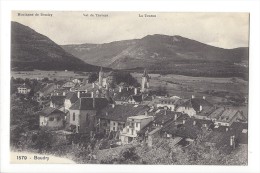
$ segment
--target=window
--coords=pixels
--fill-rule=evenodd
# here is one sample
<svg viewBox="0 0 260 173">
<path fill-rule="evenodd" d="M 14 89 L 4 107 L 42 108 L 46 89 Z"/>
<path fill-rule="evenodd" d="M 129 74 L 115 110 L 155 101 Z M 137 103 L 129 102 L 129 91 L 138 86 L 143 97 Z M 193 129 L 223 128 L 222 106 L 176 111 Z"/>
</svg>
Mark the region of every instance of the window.
<svg viewBox="0 0 260 173">
<path fill-rule="evenodd" d="M 138 127 L 138 123 L 136 123 L 136 127 Z"/>
<path fill-rule="evenodd" d="M 75 113 L 73 113 L 73 121 L 75 121 Z"/>
<path fill-rule="evenodd" d="M 115 127 L 113 127 L 113 131 L 115 131 Z"/>
<path fill-rule="evenodd" d="M 54 121 L 54 117 L 50 117 L 49 120 L 50 121 Z"/>
<path fill-rule="evenodd" d="M 114 127 L 116 125 L 114 121 L 113 125 L 114 123 Z"/>
<path fill-rule="evenodd" d="M 56 118 L 58 122 L 59 121 L 62 119 L 59 117 Z"/>
</svg>

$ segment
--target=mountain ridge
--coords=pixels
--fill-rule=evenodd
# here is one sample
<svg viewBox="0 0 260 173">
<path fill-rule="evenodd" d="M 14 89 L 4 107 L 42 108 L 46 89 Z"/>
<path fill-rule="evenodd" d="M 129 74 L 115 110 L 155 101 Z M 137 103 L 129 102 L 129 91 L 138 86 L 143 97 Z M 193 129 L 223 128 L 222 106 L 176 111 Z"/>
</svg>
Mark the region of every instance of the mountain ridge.
<svg viewBox="0 0 260 173">
<path fill-rule="evenodd" d="M 60 46 L 46 36 L 37 32 L 31 28 L 17 22 L 11 21 L 11 64 L 12 70 L 31 70 L 35 69 L 44 70 L 77 70 L 96 71 L 99 67 L 92 65 L 88 64 L 76 57 L 67 52 Z"/>
<path fill-rule="evenodd" d="M 242 47 L 231 49 L 226 49 L 208 45 L 200 42 L 177 35 L 173 36 L 164 35 L 158 34 L 148 35 L 140 39 L 117 41 L 108 43 L 100 44 L 76 44 L 64 45 L 62 46 L 65 50 L 73 55 L 78 57 L 84 61 L 92 64 L 105 66 L 117 69 L 124 69 L 142 67 L 147 68 L 151 65 L 155 65 L 159 61 L 169 61 L 186 62 L 192 60 L 197 61 L 207 61 L 209 62 L 224 61 L 228 63 L 238 63 L 244 60 L 248 59 L 248 47 Z M 151 61 L 149 62 L 145 61 L 145 59 Z"/>
</svg>

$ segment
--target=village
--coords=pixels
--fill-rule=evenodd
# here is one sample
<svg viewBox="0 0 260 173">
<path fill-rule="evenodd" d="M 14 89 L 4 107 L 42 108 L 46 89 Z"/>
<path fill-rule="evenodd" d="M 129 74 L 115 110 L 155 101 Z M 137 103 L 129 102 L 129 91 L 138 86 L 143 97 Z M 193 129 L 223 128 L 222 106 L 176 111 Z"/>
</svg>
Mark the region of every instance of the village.
<svg viewBox="0 0 260 173">
<path fill-rule="evenodd" d="M 225 147 L 234 150 L 239 146 L 243 145 L 247 145 L 248 129 L 247 118 L 244 116 L 242 111 L 233 108 L 217 106 L 209 102 L 205 96 L 201 97 L 197 97 L 191 94 L 190 98 L 182 98 L 176 95 L 165 95 L 153 94 L 149 86 L 151 78 L 146 70 L 143 72 L 140 85 L 132 86 L 124 82 L 114 85 L 114 72 L 104 72 L 101 66 L 96 82 L 89 83 L 88 78 L 77 78 L 64 82 L 57 81 L 53 83 L 48 83 L 42 88 L 34 94 L 33 98 L 42 106 L 40 111 L 36 113 L 38 116 L 39 128 L 54 133 L 61 138 L 73 143 L 75 139 L 70 136 L 88 135 L 90 139 L 96 135 L 108 136 L 113 139 L 108 148 L 112 148 L 127 145 L 133 143 L 145 144 L 151 148 L 157 139 L 170 139 L 174 146 L 186 147 L 195 141 L 202 135 L 205 145 L 214 146 L 218 148 Z M 29 95 L 31 88 L 25 84 L 18 86 L 16 92 L 20 95 Z"/>
</svg>

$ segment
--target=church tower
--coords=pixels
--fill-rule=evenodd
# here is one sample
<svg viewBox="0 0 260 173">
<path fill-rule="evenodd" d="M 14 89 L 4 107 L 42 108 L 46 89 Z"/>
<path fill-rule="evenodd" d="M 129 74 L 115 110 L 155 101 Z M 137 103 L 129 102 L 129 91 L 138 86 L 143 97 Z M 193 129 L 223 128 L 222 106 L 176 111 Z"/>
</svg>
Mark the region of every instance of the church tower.
<svg viewBox="0 0 260 173">
<path fill-rule="evenodd" d="M 142 76 L 141 91 L 142 92 L 146 92 L 149 87 L 149 77 L 147 72 L 145 68 L 143 75 Z"/>
<path fill-rule="evenodd" d="M 99 88 L 102 88 L 103 83 L 103 79 L 104 73 L 102 68 L 101 66 L 99 73 L 99 81 L 98 86 L 99 84 Z"/>
</svg>

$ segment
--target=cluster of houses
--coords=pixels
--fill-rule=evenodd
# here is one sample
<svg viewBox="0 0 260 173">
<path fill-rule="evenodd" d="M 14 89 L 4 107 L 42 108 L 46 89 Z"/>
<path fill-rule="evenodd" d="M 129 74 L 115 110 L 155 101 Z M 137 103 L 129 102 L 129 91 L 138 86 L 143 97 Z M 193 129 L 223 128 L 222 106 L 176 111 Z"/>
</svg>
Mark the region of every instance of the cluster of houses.
<svg viewBox="0 0 260 173">
<path fill-rule="evenodd" d="M 149 95 L 149 86 L 150 78 L 145 69 L 142 78 L 141 87 L 138 88 L 122 83 L 112 88 L 110 87 L 113 80 L 113 72 L 108 73 L 104 73 L 101 67 L 98 80 L 92 83 L 88 83 L 87 80 L 76 79 L 60 84 L 48 84 L 37 93 L 38 102 L 43 97 L 49 97 L 49 104 L 39 112 L 39 123 L 40 127 L 54 130 L 64 131 L 65 134 L 84 133 L 96 133 L 113 134 L 116 140 L 118 145 L 128 144 L 134 141 L 146 143 L 151 147 L 157 138 L 167 138 L 171 139 L 175 145 L 187 146 L 188 145 L 206 132 L 207 136 L 203 138 L 206 144 L 221 147 L 225 146 L 234 147 L 238 145 L 247 144 L 248 129 L 247 120 L 241 111 L 232 108 L 218 107 L 209 103 L 205 97 L 198 98 L 194 96 L 184 99 L 177 96 L 167 97 Z"/>
</svg>

